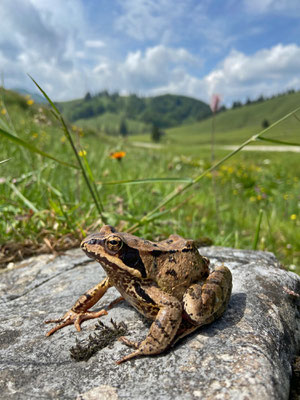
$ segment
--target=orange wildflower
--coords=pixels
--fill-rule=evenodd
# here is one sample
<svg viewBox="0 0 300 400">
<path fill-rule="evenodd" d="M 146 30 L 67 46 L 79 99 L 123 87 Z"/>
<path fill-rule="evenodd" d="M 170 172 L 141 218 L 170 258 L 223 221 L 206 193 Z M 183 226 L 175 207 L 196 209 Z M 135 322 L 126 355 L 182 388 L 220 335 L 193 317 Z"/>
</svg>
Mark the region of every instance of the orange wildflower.
<svg viewBox="0 0 300 400">
<path fill-rule="evenodd" d="M 113 159 L 118 159 L 116 160 L 121 161 L 122 158 L 125 157 L 126 153 L 125 151 L 119 151 L 111 153 L 109 157 Z"/>
</svg>

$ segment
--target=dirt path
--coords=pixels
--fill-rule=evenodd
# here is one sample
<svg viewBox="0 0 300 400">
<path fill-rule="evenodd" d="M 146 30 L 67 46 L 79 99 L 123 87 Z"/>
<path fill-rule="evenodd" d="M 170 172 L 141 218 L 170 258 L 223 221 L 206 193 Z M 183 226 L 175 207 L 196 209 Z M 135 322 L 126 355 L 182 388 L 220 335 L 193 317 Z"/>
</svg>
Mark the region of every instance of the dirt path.
<svg viewBox="0 0 300 400">
<path fill-rule="evenodd" d="M 291 152 L 300 153 L 300 146 L 272 146 L 260 146 L 250 145 L 245 147 L 241 150 L 246 151 L 255 151 L 274 152 Z M 218 145 L 219 149 L 231 150 L 235 150 L 240 146 L 231 145 L 228 145 L 224 146 L 219 146 Z"/>
</svg>

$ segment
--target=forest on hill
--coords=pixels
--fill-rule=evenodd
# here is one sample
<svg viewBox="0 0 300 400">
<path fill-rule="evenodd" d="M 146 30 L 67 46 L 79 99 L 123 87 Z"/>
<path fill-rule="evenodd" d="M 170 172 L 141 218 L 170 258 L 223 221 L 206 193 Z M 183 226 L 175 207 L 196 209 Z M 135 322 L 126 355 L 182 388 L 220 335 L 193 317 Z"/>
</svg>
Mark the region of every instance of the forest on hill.
<svg viewBox="0 0 300 400">
<path fill-rule="evenodd" d="M 130 121 L 144 125 L 142 130 L 148 130 L 153 125 L 163 128 L 167 128 L 198 121 L 207 117 L 211 114 L 210 107 L 202 101 L 184 96 L 174 95 L 169 94 L 153 97 L 140 97 L 134 94 L 127 96 L 122 96 L 117 93 L 110 93 L 103 91 L 93 96 L 89 93 L 82 99 L 58 103 L 58 107 L 68 120 L 74 123 L 78 121 L 84 121 L 93 123 L 96 118 L 99 125 L 104 124 L 108 117 L 111 119 L 115 118 L 120 123 L 125 120 L 129 120 L 129 133 L 132 133 L 130 127 L 135 125 L 130 123 Z"/>
</svg>

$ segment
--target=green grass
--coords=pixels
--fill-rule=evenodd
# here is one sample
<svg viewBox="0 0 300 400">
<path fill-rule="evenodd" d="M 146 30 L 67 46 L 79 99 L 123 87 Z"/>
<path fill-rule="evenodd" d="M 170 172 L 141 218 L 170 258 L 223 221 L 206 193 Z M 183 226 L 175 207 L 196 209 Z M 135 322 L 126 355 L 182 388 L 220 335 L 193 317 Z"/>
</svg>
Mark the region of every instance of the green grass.
<svg viewBox="0 0 300 400">
<path fill-rule="evenodd" d="M 74 125 L 82 128 L 89 129 L 99 132 L 115 135 L 119 130 L 122 120 L 125 120 L 128 131 L 134 134 L 139 134 L 149 132 L 151 131 L 151 126 L 140 121 L 132 119 L 126 119 L 121 115 L 106 112 L 106 113 L 96 117 L 92 117 L 88 119 L 80 119 L 76 121 Z"/>
<path fill-rule="evenodd" d="M 271 124 L 283 117 L 291 111 L 300 106 L 300 92 L 276 97 L 261 103 L 252 104 L 217 114 L 215 119 L 216 141 L 218 145 L 238 144 L 241 143 L 262 129 L 261 125 L 263 120 L 267 119 Z M 188 141 L 191 145 L 209 145 L 210 141 L 211 125 L 211 118 L 189 125 L 168 129 L 167 134 L 179 145 L 183 144 Z M 276 127 L 272 131 L 272 138 L 280 138 L 283 140 L 291 140 L 296 138 L 300 143 L 300 128 L 299 121 L 293 117 Z"/>
<path fill-rule="evenodd" d="M 240 152 L 220 167 L 215 174 L 216 190 L 212 189 L 212 174 L 207 176 L 197 184 L 171 202 L 170 208 L 162 206 L 160 218 L 139 227 L 137 234 L 150 239 L 161 239 L 172 233 L 177 233 L 190 238 L 210 237 L 216 245 L 244 248 L 253 248 L 256 242 L 256 249 L 272 251 L 285 264 L 300 273 L 299 265 L 300 251 L 299 208 L 300 176 L 299 153 L 256 153 Z M 12 159 L 0 165 L 0 228 L 1 244 L 13 243 L 43 245 L 45 237 L 55 248 L 57 242 L 66 238 L 76 244 L 87 231 L 98 230 L 102 223 L 95 205 L 79 171 L 60 165 L 1 138 L 0 160 Z M 184 184 L 166 182 L 148 183 L 132 185 L 103 185 L 102 182 L 131 179 L 156 178 L 195 178 L 210 166 L 209 131 L 201 130 L 201 123 L 199 131 L 193 126 L 194 131 L 188 127 L 169 130 L 160 149 L 134 147 L 131 142 L 145 138 L 133 136 L 126 141 L 78 128 L 71 128 L 72 136 L 78 150 L 84 149 L 97 186 L 108 223 L 123 229 L 129 228 L 155 207 L 176 187 Z M 44 151 L 72 164 L 76 161 L 59 124 L 47 110 L 42 109 L 34 104 L 30 106 L 19 97 L 6 91 L 5 98 L 11 98 L 10 102 L 5 102 L 8 112 L 0 114 L 2 125 L 12 129 L 22 139 Z M 217 116 L 216 133 L 217 144 L 239 144 L 246 138 L 259 131 L 261 127 L 248 126 L 231 134 L 226 131 L 219 133 L 218 129 L 221 119 L 228 118 L 227 125 L 235 124 L 233 116 L 245 111 L 238 109 Z M 289 138 L 299 142 L 299 121 L 292 117 L 283 123 L 289 132 Z M 108 157 L 115 150 L 124 150 L 127 155 L 120 161 Z M 216 149 L 217 160 L 228 153 L 221 149 Z M 250 105 L 247 109 L 256 114 L 258 105 Z M 257 228 L 261 211 L 262 218 L 259 232 Z M 220 138 L 224 134 L 227 140 L 222 142 Z M 210 121 L 203 121 L 209 128 Z M 273 130 L 267 136 L 273 138 Z M 286 139 L 285 133 L 279 138 Z M 0 113 L 5 108 L 0 105 Z"/>
</svg>

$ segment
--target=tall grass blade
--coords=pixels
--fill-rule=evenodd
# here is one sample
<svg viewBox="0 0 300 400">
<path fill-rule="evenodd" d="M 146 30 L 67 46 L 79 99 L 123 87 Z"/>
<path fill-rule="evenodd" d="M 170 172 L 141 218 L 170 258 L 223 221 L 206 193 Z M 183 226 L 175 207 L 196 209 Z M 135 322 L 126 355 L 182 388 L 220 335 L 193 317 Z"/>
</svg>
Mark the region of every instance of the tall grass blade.
<svg viewBox="0 0 300 400">
<path fill-rule="evenodd" d="M 13 135 L 0 127 L 0 135 L 4 136 L 7 139 L 21 146 L 26 148 L 32 152 L 42 155 L 42 156 L 53 160 L 65 166 L 70 167 L 77 169 L 79 168 L 77 166 L 58 159 L 55 157 L 37 148 L 31 144 L 26 142 L 19 138 Z"/>
<path fill-rule="evenodd" d="M 40 181 L 48 188 L 50 192 L 54 193 L 57 197 L 62 198 L 63 198 L 63 194 L 49 183 L 49 182 L 42 178 Z"/>
<path fill-rule="evenodd" d="M 89 164 L 86 156 L 84 152 L 82 152 L 82 156 L 86 170 L 92 184 L 93 188 L 101 209 L 103 211 L 104 208 L 103 207 L 101 199 L 99 195 L 98 189 L 96 184 L 94 176 Z"/>
<path fill-rule="evenodd" d="M 39 85 L 34 79 L 35 78 L 31 77 L 28 73 L 29 78 L 31 79 L 41 92 L 50 104 L 54 110 L 57 114 L 57 116 L 61 115 L 60 111 L 58 109 L 53 102 L 46 93 Z"/>
<path fill-rule="evenodd" d="M 99 184 L 106 185 L 125 185 L 123 184 L 132 185 L 138 184 L 157 183 L 190 183 L 194 181 L 190 178 L 146 178 L 146 179 L 126 180 L 112 181 L 108 182 L 102 181 L 98 182 Z"/>
<path fill-rule="evenodd" d="M 283 141 L 275 139 L 260 137 L 256 139 L 259 141 L 264 141 L 273 143 L 278 144 L 292 146 L 296 146 L 300 147 L 300 143 L 296 143 Z"/>
<path fill-rule="evenodd" d="M 51 106 L 56 114 L 57 114 L 57 118 L 60 122 L 62 126 L 64 133 L 70 144 L 73 151 L 79 167 L 81 171 L 89 191 L 92 197 L 98 212 L 103 222 L 106 223 L 106 218 L 103 214 L 102 204 L 98 200 L 91 183 L 88 177 L 75 145 L 66 123 L 61 113 L 50 98 L 46 93 L 30 75 L 29 76 L 37 87 L 48 101 Z"/>
<path fill-rule="evenodd" d="M 0 164 L 2 164 L 7 162 L 12 159 L 10 158 L 8 159 L 7 159 L 0 161 Z"/>
<path fill-rule="evenodd" d="M 21 193 L 15 185 L 11 182 L 6 181 L 6 183 L 15 193 L 23 202 L 27 207 L 36 213 L 38 212 L 38 209 Z"/>
<path fill-rule="evenodd" d="M 261 225 L 263 213 L 263 210 L 261 209 L 260 208 L 259 212 L 257 224 L 255 235 L 252 248 L 253 250 L 257 250 L 257 246 L 259 239 Z"/>
</svg>

